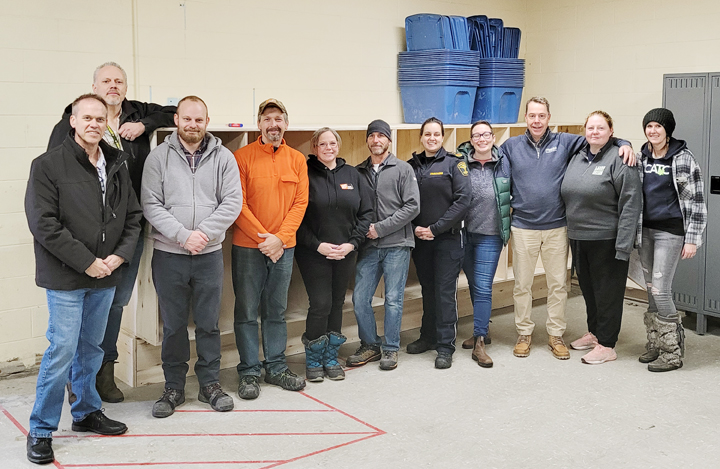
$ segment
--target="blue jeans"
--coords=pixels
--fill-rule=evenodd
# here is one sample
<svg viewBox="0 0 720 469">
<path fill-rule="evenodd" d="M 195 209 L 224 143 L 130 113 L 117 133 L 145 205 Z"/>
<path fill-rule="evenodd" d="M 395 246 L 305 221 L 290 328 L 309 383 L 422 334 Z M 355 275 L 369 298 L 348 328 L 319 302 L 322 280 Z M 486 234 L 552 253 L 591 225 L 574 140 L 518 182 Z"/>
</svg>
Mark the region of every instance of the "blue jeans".
<svg viewBox="0 0 720 469">
<path fill-rule="evenodd" d="M 367 247 L 360 253 L 357 264 L 355 286 L 353 293 L 353 302 L 360 340 L 362 344 L 380 347 L 382 342 L 383 351 L 399 351 L 400 339 L 400 331 L 403 308 L 404 292 L 407 279 L 411 252 L 410 247 L 399 247 L 385 248 Z M 377 334 L 376 320 L 372 306 L 372 300 L 380 280 L 384 275 L 385 293 L 384 344 Z"/>
<path fill-rule="evenodd" d="M 648 311 L 657 313 L 665 319 L 676 318 L 677 312 L 672 296 L 672 285 L 676 268 L 684 245 L 684 237 L 659 230 L 642 227 L 642 243 L 639 253 L 648 292 Z"/>
<path fill-rule="evenodd" d="M 71 376 L 72 388 L 77 397 L 76 403 L 72 404 L 71 411 L 74 421 L 79 421 L 91 413 L 101 409 L 102 403 L 96 388 L 96 376 L 102 364 L 103 352 L 99 345 L 105 332 L 108 314 L 115 288 L 101 289 L 81 289 L 69 291 L 51 290 L 46 291 L 49 313 L 49 318 L 46 336 L 50 344 L 42 359 L 37 381 L 35 402 L 30 418 L 30 435 L 39 438 L 50 438 L 58 428 L 68 376 Z"/>
<path fill-rule="evenodd" d="M 103 363 L 118 360 L 117 342 L 121 325 L 122 315 L 124 307 L 128 304 L 131 298 L 138 272 L 140 263 L 144 248 L 144 240 L 143 230 L 141 230 L 137 245 L 132 259 L 127 264 L 123 266 L 120 273 L 122 277 L 120 283 L 116 286 L 115 293 L 108 317 L 108 323 L 102 343 L 100 345 L 104 352 L 104 356 Z"/>
<path fill-rule="evenodd" d="M 467 276 L 473 309 L 474 321 L 474 329 L 473 336 L 482 338 L 487 336 L 492 307 L 492 294 L 493 282 L 499 259 L 503 246 L 502 238 L 498 235 L 485 235 L 473 233 L 467 233 L 466 252 L 463 269 Z"/>
<path fill-rule="evenodd" d="M 287 297 L 293 266 L 294 248 L 285 249 L 284 254 L 275 264 L 258 249 L 232 246 L 232 277 L 235 296 L 234 325 L 236 343 L 240 357 L 240 362 L 237 366 L 239 375 L 260 375 L 263 365 L 267 373 L 274 374 L 287 370 L 285 355 L 287 340 L 287 329 L 284 313 L 287 308 Z M 261 365 L 259 358 L 258 328 L 258 315 L 262 325 L 262 343 L 264 360 Z"/>
</svg>

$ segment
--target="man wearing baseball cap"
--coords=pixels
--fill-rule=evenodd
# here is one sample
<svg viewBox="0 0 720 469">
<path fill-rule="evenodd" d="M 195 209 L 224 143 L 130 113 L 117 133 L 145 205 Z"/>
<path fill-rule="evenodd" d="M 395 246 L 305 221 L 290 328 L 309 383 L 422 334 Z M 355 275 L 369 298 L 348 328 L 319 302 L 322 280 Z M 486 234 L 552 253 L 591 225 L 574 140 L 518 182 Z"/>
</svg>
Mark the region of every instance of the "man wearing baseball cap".
<svg viewBox="0 0 720 469">
<path fill-rule="evenodd" d="M 287 146 L 283 136 L 288 126 L 288 115 L 285 107 L 278 99 L 269 99 L 260 104 L 258 111 L 258 127 L 261 133 L 256 141 L 235 151 L 243 191 L 243 208 L 234 226 L 232 256 L 232 273 L 235 298 L 234 327 L 240 362 L 237 367 L 240 379 L 238 394 L 241 399 L 254 399 L 259 396 L 260 388 L 259 381 L 261 370 L 265 368 L 265 382 L 294 392 L 305 388 L 305 380 L 288 369 L 285 357 L 287 330 L 284 314 L 292 271 L 296 232 L 303 218 L 308 202 L 309 191 L 306 160 L 302 153 Z M 264 361 L 259 361 L 258 322 L 259 315 L 262 323 L 262 341 Z"/>
</svg>

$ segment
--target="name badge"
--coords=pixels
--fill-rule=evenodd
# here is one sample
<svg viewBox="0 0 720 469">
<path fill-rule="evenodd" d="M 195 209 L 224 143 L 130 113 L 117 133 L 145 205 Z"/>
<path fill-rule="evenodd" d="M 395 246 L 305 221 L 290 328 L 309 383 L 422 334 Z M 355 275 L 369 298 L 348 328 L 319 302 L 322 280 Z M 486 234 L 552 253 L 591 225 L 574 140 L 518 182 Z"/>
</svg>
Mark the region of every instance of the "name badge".
<svg viewBox="0 0 720 469">
<path fill-rule="evenodd" d="M 592 175 L 602 175 L 604 171 L 605 167 L 606 166 L 596 166 L 594 170 L 593 171 Z"/>
<path fill-rule="evenodd" d="M 430 175 L 433 176 L 443 175 L 445 173 L 441 172 L 431 172 Z"/>
<path fill-rule="evenodd" d="M 340 184 L 341 189 L 346 190 L 353 190 L 354 188 L 352 184 Z"/>
</svg>

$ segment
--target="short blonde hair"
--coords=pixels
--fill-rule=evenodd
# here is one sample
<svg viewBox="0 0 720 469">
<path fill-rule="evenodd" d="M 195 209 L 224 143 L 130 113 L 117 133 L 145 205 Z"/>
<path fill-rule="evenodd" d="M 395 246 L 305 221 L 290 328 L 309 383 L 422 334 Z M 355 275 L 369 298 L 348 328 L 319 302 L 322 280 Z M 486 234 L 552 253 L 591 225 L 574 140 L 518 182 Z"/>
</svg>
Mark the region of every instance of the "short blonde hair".
<svg viewBox="0 0 720 469">
<path fill-rule="evenodd" d="M 311 146 L 313 149 L 317 148 L 320 136 L 325 133 L 328 132 L 332 133 L 336 139 L 338 144 L 338 150 L 340 150 L 342 145 L 342 140 L 340 136 L 334 129 L 328 127 L 324 127 L 315 131 L 311 139 Z"/>
</svg>

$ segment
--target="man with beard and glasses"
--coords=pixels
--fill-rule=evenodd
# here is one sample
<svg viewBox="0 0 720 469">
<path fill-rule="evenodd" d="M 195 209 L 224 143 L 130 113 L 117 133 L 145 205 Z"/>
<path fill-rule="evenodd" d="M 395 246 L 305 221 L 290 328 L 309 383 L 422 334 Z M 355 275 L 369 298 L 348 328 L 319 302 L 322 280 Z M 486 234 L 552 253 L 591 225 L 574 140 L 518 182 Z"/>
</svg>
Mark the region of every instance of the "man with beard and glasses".
<svg viewBox="0 0 720 469">
<path fill-rule="evenodd" d="M 150 150 L 150 137 L 157 128 L 172 126 L 175 106 L 164 106 L 125 99 L 128 88 L 126 72 L 116 62 L 108 62 L 98 66 L 93 75 L 92 91 L 104 99 L 108 108 L 108 117 L 103 136 L 104 141 L 111 146 L 129 154 L 126 163 L 137 198 L 140 199 L 141 178 L 145 160 Z M 141 231 L 133 256 L 114 274 L 122 279 L 116 288 L 103 341 L 101 347 L 104 352 L 103 364 L 97 376 L 97 389 L 103 401 L 114 403 L 123 401 L 124 395 L 116 385 L 114 378 L 114 363 L 118 359 L 117 342 L 121 324 L 123 308 L 129 303 L 137 275 L 144 244 L 144 237 Z M 71 130 L 70 119 L 72 106 L 67 106 L 60 122 L 55 126 L 49 139 L 48 150 L 61 144 Z M 74 395 L 70 391 L 69 400 L 74 400 Z"/>
<path fill-rule="evenodd" d="M 154 240 L 152 274 L 163 324 L 163 338 L 161 356 L 165 382 L 164 395 L 153 405 L 152 416 L 159 418 L 171 416 L 176 407 L 185 401 L 184 390 L 190 355 L 190 346 L 187 327 L 191 308 L 195 327 L 197 361 L 194 368 L 200 386 L 198 400 L 210 404 L 213 410 L 222 412 L 234 409 L 234 400 L 221 389 L 219 382 L 221 342 L 218 324 L 224 271 L 222 245 L 226 232 L 241 211 L 243 200 L 238 169 L 232 154 L 219 139 L 206 131 L 209 120 L 206 104 L 197 96 L 187 96 L 180 101 L 174 119 L 177 129 L 149 154 L 143 173 L 142 202 L 145 217 L 152 226 L 151 236 Z"/>
<path fill-rule="evenodd" d="M 380 360 L 380 370 L 391 370 L 397 367 L 404 293 L 408 273 L 411 250 L 415 245 L 412 221 L 420 212 L 420 194 L 414 171 L 408 163 L 399 159 L 389 151 L 391 140 L 391 130 L 388 124 L 380 119 L 369 123 L 366 134 L 370 157 L 356 167 L 362 177 L 366 178 L 375 193 L 373 218 L 364 243 L 360 247 L 357 263 L 353 301 L 361 344 L 358 350 L 345 361 L 348 366 L 360 366 L 372 361 Z M 372 305 L 372 300 L 381 276 L 385 278 L 385 293 L 384 343 L 377 334 L 376 321 Z"/>
<path fill-rule="evenodd" d="M 260 392 L 259 380 L 262 368 L 265 368 L 265 382 L 294 392 L 305 388 L 305 380 L 288 369 L 285 356 L 287 329 L 284 315 L 292 271 L 296 233 L 303 219 L 308 202 L 309 186 L 306 160 L 303 154 L 287 146 L 283 136 L 288 126 L 288 115 L 285 107 L 279 100 L 269 99 L 260 104 L 258 112 L 258 127 L 261 133 L 256 141 L 237 150 L 235 154 L 245 194 L 242 211 L 234 226 L 232 254 L 232 273 L 235 296 L 234 325 L 235 336 L 240 358 L 237 368 L 239 379 L 238 396 L 243 399 L 256 399 Z M 263 364 L 259 361 L 258 315 L 262 325 Z"/>
</svg>

